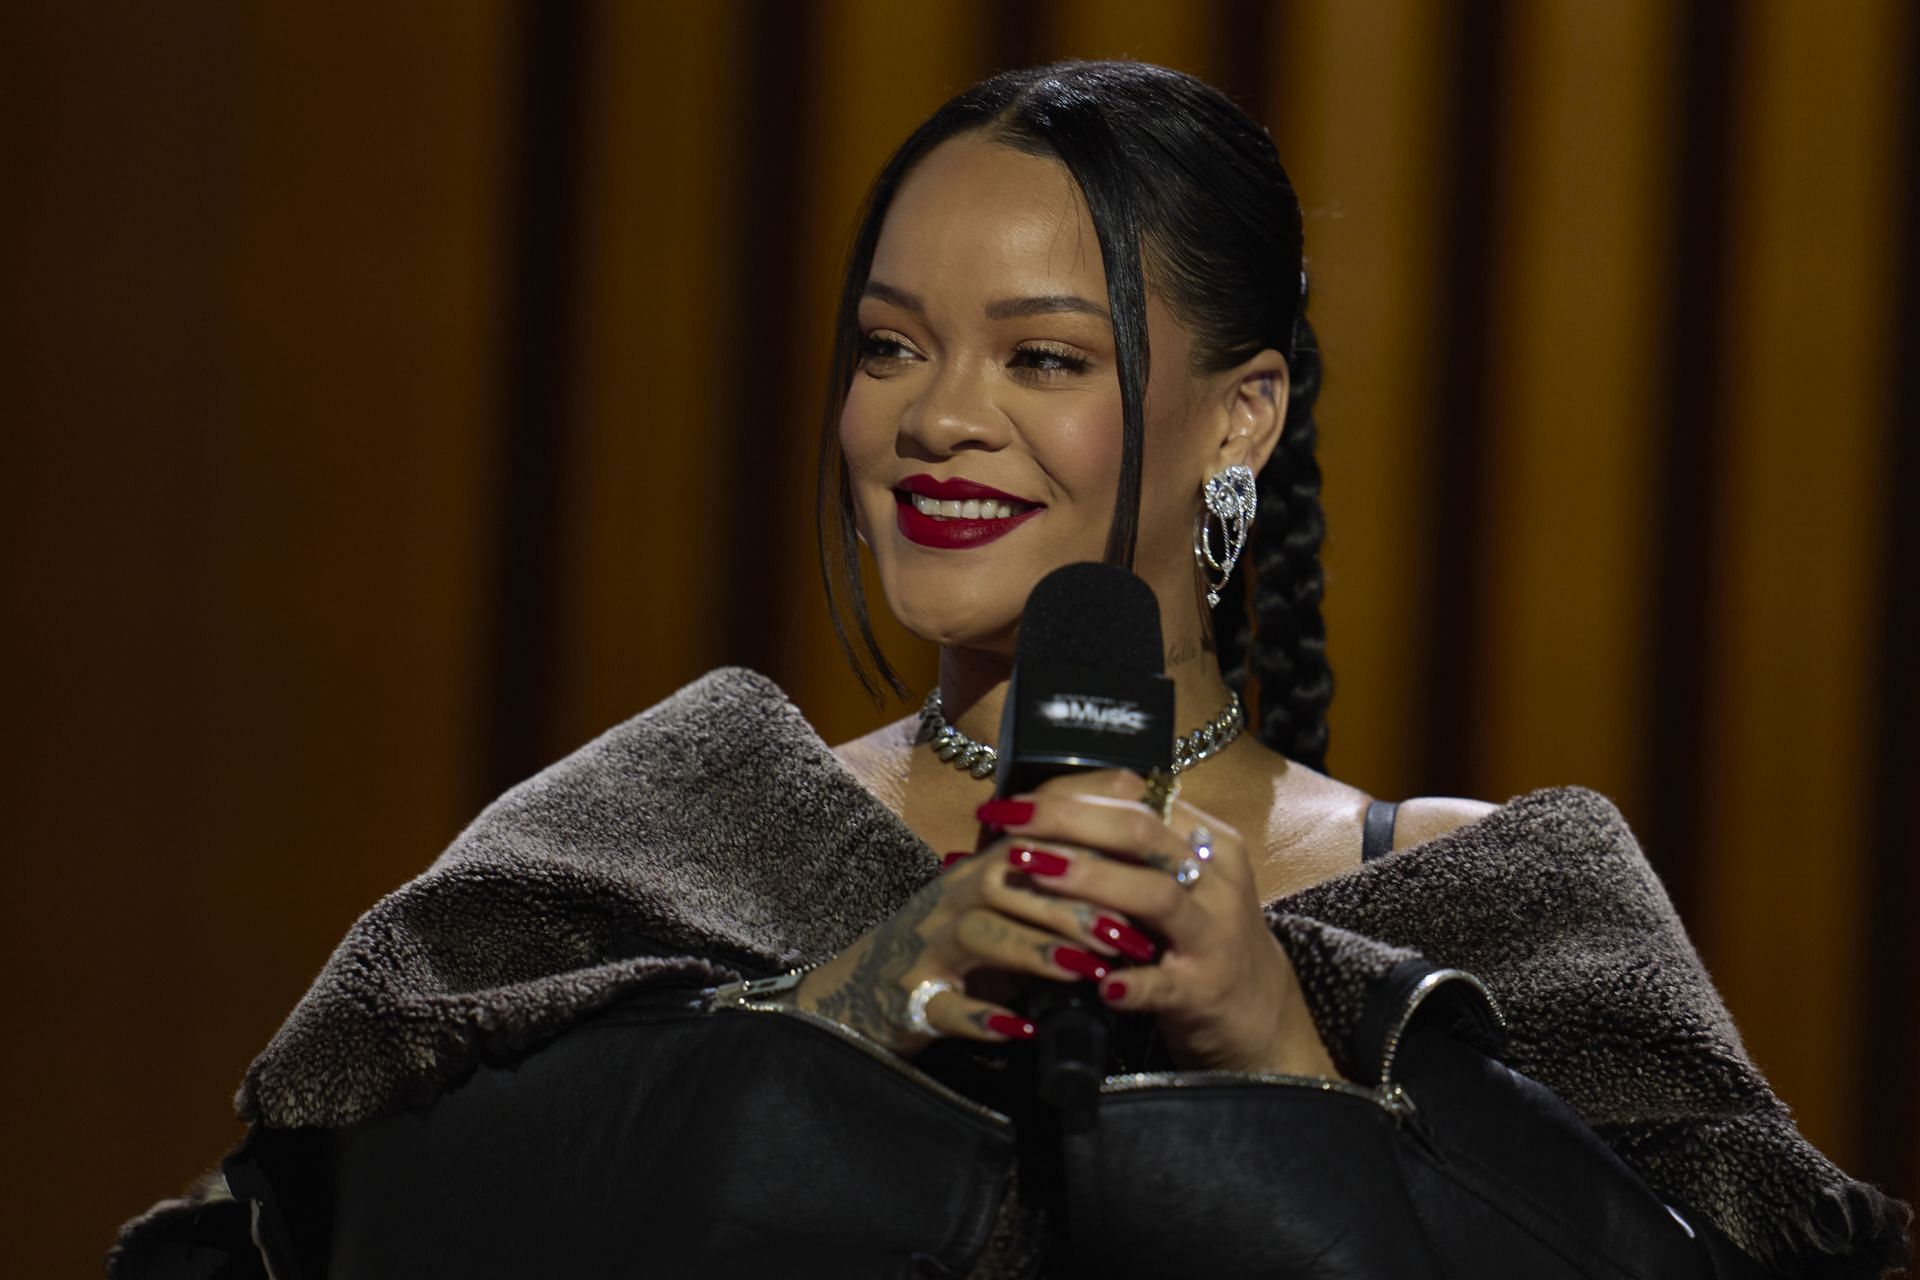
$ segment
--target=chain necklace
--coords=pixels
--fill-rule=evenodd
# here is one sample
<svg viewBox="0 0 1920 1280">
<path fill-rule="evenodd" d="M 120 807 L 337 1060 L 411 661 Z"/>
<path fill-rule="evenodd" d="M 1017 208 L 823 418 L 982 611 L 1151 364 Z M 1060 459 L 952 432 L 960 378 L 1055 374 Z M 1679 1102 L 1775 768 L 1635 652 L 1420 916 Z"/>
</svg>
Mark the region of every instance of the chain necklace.
<svg viewBox="0 0 1920 1280">
<path fill-rule="evenodd" d="M 975 740 L 944 719 L 940 689 L 936 686 L 927 696 L 919 712 L 920 730 L 917 741 L 930 742 L 939 758 L 979 779 L 993 774 L 997 764 L 996 749 Z M 1238 691 L 1231 691 L 1228 703 L 1216 716 L 1195 730 L 1177 739 L 1174 744 L 1173 772 L 1178 773 L 1218 753 L 1238 737 L 1244 726 L 1243 706 Z"/>
</svg>

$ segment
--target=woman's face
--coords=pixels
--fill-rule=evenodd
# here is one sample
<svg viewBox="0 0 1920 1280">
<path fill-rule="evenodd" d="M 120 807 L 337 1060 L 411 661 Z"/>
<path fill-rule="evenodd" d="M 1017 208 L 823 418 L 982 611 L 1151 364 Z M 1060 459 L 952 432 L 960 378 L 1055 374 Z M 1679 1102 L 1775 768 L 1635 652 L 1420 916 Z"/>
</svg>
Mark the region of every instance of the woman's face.
<svg viewBox="0 0 1920 1280">
<path fill-rule="evenodd" d="M 1010 653 L 1020 613 L 1034 584 L 1054 567 L 1104 557 L 1122 457 L 1122 411 L 1103 267 L 1094 226 L 1077 187 L 1063 165 L 967 134 L 940 144 L 908 175 L 885 217 L 858 317 L 864 347 L 839 422 L 859 532 L 871 549 L 888 604 L 905 627 L 927 640 Z M 1245 369 L 1201 380 L 1189 376 L 1190 336 L 1149 288 L 1147 311 L 1151 365 L 1146 397 L 1142 500 L 1135 570 L 1157 591 L 1167 642 L 1196 634 L 1200 615 L 1191 543 L 1202 481 L 1231 460 L 1259 467 L 1274 444 L 1248 425 L 1264 411 Z M 1284 403 L 1284 361 L 1267 351 L 1280 380 L 1265 383 L 1267 413 Z"/>
</svg>

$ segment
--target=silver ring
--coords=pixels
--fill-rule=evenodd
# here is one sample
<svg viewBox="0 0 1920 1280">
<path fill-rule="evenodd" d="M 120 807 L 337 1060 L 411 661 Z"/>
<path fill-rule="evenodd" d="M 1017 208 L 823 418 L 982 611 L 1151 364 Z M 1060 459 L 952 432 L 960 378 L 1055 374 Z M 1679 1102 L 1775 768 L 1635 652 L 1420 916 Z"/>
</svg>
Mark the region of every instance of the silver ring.
<svg viewBox="0 0 1920 1280">
<path fill-rule="evenodd" d="M 955 990 L 954 984 L 944 979 L 927 979 L 921 981 L 908 996 L 906 1004 L 906 1023 L 909 1029 L 918 1035 L 931 1038 L 940 1034 L 929 1022 L 926 1015 L 927 1006 L 936 995 Z"/>
<path fill-rule="evenodd" d="M 1188 842 L 1194 858 L 1203 863 L 1209 861 L 1213 854 L 1213 838 L 1211 833 L 1205 826 L 1195 826 L 1190 834 Z"/>
<path fill-rule="evenodd" d="M 1174 873 L 1174 878 L 1180 886 L 1190 888 L 1199 880 L 1203 870 L 1203 866 L 1213 855 L 1211 832 L 1205 826 L 1196 826 L 1189 835 L 1188 841 L 1192 854 L 1179 862 Z"/>
</svg>

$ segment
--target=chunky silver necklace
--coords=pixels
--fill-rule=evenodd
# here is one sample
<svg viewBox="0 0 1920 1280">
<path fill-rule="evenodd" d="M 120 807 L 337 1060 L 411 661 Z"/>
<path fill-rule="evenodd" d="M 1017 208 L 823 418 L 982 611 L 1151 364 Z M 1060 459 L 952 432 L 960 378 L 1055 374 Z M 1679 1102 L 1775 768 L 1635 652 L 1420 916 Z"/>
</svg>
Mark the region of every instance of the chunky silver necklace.
<svg viewBox="0 0 1920 1280">
<path fill-rule="evenodd" d="M 927 696 L 919 712 L 920 730 L 917 741 L 930 742 L 939 758 L 979 779 L 993 774 L 997 764 L 996 748 L 976 741 L 945 720 L 940 689 L 936 686 Z M 1244 726 L 1243 706 L 1238 691 L 1231 691 L 1228 703 L 1217 715 L 1197 729 L 1177 739 L 1174 745 L 1173 772 L 1178 773 L 1218 753 L 1238 737 Z"/>
</svg>

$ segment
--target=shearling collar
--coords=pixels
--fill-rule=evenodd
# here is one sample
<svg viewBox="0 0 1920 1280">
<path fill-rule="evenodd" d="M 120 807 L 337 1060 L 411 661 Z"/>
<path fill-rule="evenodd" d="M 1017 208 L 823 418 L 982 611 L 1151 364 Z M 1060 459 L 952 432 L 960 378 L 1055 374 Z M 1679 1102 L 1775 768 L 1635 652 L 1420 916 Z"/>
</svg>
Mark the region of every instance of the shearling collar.
<svg viewBox="0 0 1920 1280">
<path fill-rule="evenodd" d="M 277 1127 L 345 1125 L 433 1098 L 487 1060 L 516 1054 L 636 988 L 758 976 L 837 953 L 938 872 L 936 854 L 848 772 L 777 685 L 750 670 L 715 671 L 501 796 L 422 874 L 385 897 L 352 926 L 311 988 L 248 1071 L 235 1103 L 242 1119 Z M 1660 1194 L 1706 1213 L 1745 1250 L 1786 1270 L 1871 1275 L 1900 1249 L 1905 1208 L 1846 1176 L 1802 1138 L 1752 1062 L 1654 873 L 1614 805 L 1581 787 L 1532 792 L 1439 839 L 1394 853 L 1279 901 L 1268 910 L 1328 1043 L 1350 1052 L 1369 982 L 1411 955 L 1472 972 L 1496 995 L 1511 1025 L 1506 1061 L 1559 1093 Z"/>
</svg>

